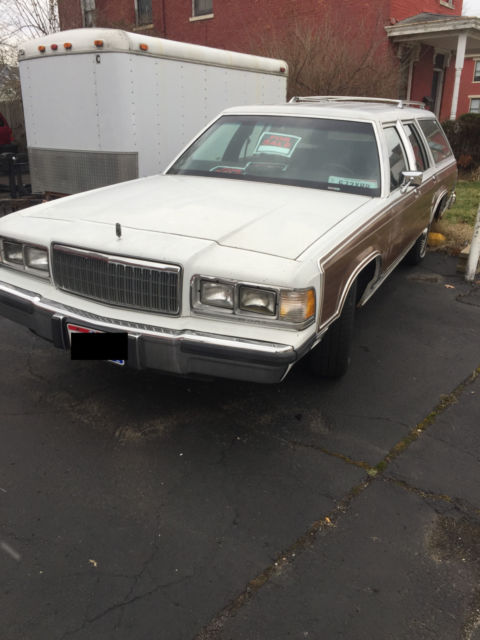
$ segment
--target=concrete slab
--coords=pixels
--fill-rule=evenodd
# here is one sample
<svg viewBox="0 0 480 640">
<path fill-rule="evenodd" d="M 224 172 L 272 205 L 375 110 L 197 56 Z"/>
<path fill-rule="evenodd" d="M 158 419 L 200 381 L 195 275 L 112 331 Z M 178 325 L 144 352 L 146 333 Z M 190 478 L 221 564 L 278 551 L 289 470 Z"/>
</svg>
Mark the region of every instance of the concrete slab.
<svg viewBox="0 0 480 640">
<path fill-rule="evenodd" d="M 347 514 L 338 521 L 337 525 L 318 537 L 313 546 L 277 575 L 244 607 L 219 625 L 218 631 L 199 635 L 201 639 L 252 640 L 304 638 L 311 640 L 346 638 L 358 640 L 384 640 L 389 637 L 398 640 L 448 640 L 468 637 L 476 618 L 480 554 L 479 536 L 480 524 L 477 519 L 466 519 L 447 504 L 423 499 L 396 486 L 376 480 L 355 502 Z"/>
<path fill-rule="evenodd" d="M 466 387 L 459 401 L 448 408 L 426 432 L 424 436 L 411 445 L 407 455 L 397 459 L 388 467 L 388 475 L 430 492 L 446 495 L 454 501 L 466 501 L 480 511 L 480 491 L 479 487 L 480 469 L 480 376 L 474 382 Z"/>
</svg>

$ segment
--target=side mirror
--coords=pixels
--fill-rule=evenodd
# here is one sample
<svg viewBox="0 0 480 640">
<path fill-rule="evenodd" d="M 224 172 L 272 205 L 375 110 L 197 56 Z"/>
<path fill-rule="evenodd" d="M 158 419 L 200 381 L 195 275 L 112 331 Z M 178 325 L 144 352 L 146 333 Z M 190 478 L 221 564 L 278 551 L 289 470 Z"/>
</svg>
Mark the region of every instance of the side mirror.
<svg viewBox="0 0 480 640">
<path fill-rule="evenodd" d="M 419 171 L 403 171 L 402 175 L 404 179 L 402 184 L 401 191 L 403 194 L 407 189 L 410 186 L 414 187 L 418 187 L 422 184 L 423 178 L 423 172 Z"/>
</svg>

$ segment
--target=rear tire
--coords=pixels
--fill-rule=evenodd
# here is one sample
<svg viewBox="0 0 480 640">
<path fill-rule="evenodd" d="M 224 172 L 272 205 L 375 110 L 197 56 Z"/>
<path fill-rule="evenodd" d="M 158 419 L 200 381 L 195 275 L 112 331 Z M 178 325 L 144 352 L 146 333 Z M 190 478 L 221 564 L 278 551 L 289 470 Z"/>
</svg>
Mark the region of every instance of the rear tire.
<svg viewBox="0 0 480 640">
<path fill-rule="evenodd" d="M 405 263 L 413 266 L 419 264 L 424 258 L 427 252 L 428 236 L 430 229 L 430 224 L 427 229 L 421 234 L 405 257 Z"/>
<path fill-rule="evenodd" d="M 356 301 L 357 283 L 355 282 L 351 287 L 344 304 L 340 317 L 330 326 L 321 342 L 312 350 L 309 356 L 309 363 L 312 374 L 319 377 L 334 378 L 340 377 L 346 373 L 350 363 L 354 324 Z"/>
</svg>

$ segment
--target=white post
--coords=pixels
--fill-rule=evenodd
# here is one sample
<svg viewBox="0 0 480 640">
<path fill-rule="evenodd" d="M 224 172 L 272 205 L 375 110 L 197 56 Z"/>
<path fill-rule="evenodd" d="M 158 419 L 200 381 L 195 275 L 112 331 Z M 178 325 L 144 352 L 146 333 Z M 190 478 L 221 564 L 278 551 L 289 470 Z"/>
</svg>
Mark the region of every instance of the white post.
<svg viewBox="0 0 480 640">
<path fill-rule="evenodd" d="M 450 118 L 452 120 L 456 119 L 461 74 L 463 70 L 466 46 L 467 36 L 466 31 L 459 34 L 457 42 L 457 47 L 455 65 L 455 76 Z"/>
<path fill-rule="evenodd" d="M 476 220 L 473 235 L 468 259 L 466 272 L 465 279 L 470 282 L 474 280 L 480 256 L 480 204 L 477 211 Z"/>
</svg>

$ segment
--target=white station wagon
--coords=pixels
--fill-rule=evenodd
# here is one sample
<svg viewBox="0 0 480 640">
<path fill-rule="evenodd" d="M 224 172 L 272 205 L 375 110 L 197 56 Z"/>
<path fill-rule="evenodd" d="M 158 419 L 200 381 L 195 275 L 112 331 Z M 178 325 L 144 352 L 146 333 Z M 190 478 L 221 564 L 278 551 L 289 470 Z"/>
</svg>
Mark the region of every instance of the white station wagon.
<svg viewBox="0 0 480 640">
<path fill-rule="evenodd" d="M 401 260 L 415 264 L 425 256 L 429 227 L 455 199 L 456 163 L 442 129 L 431 112 L 404 102 L 365 98 L 310 97 L 275 106 L 254 106 L 228 109 L 210 124 L 163 174 L 82 193 L 13 213 L 0 220 L 0 313 L 76 356 L 111 360 L 137 368 L 150 368 L 173 374 L 215 376 L 261 382 L 280 382 L 298 360 L 307 355 L 314 374 L 332 377 L 343 375 L 349 364 L 355 307 L 363 305 Z"/>
</svg>

